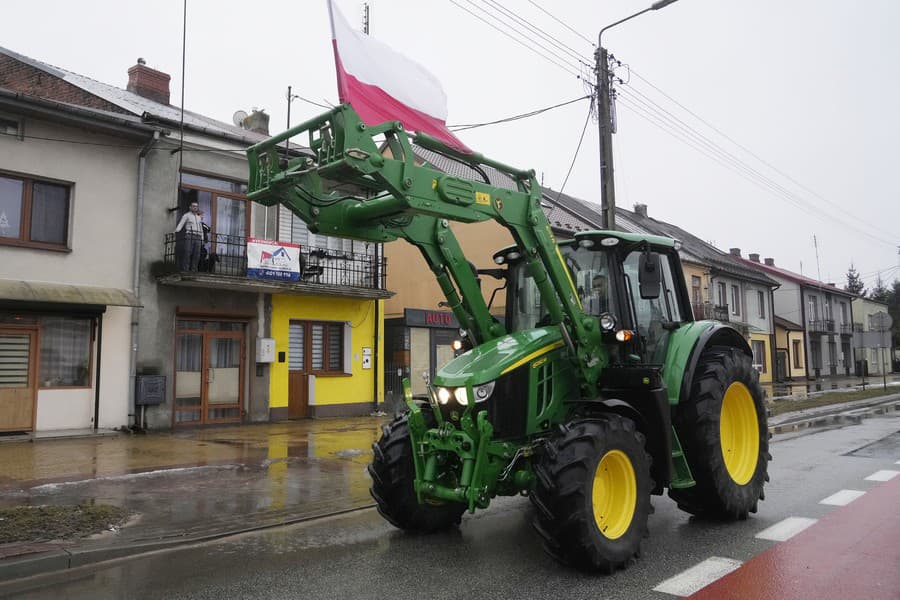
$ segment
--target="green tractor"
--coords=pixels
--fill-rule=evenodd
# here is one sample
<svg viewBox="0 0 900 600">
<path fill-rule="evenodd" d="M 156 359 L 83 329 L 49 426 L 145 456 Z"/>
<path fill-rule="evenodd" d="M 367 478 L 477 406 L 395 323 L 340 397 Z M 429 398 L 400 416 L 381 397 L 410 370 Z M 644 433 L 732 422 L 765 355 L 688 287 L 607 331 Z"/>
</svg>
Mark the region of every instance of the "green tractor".
<svg viewBox="0 0 900 600">
<path fill-rule="evenodd" d="M 652 509 L 650 497 L 666 491 L 687 513 L 739 520 L 756 511 L 767 478 L 768 434 L 763 396 L 747 342 L 737 330 L 717 321 L 694 321 L 674 239 L 610 231 L 583 232 L 558 243 L 541 208 L 541 191 L 533 172 L 519 170 L 476 154 L 459 153 L 424 133 L 408 134 L 398 121 L 367 128 L 349 105 L 343 105 L 249 149 L 250 199 L 267 205 L 283 203 L 319 233 L 375 242 L 403 239 L 419 248 L 473 348 L 444 365 L 430 383 L 428 398 L 413 398 L 405 381 L 407 411 L 384 428 L 369 469 L 378 510 L 389 522 L 406 531 L 435 532 L 458 525 L 464 512 L 487 508 L 494 496 L 527 495 L 535 506 L 534 524 L 547 552 L 562 561 L 588 571 L 613 572 L 638 556 Z M 494 254 L 498 267 L 483 271 L 505 280 L 507 297 L 504 323 L 493 317 L 479 287 L 478 272 L 469 265 L 448 223 L 490 220 L 508 228 L 516 244 Z M 483 177 L 470 179 L 445 173 L 416 158 L 413 144 L 463 163 Z M 303 136 L 305 147 L 285 156 L 282 141 Z M 511 183 L 492 186 L 488 171 Z"/>
</svg>

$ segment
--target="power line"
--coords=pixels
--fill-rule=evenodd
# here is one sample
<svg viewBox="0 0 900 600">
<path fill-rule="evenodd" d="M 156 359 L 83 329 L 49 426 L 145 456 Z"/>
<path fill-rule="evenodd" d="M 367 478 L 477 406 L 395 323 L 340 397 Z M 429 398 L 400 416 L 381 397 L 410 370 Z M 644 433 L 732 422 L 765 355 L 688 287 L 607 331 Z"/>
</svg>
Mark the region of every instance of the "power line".
<svg viewBox="0 0 900 600">
<path fill-rule="evenodd" d="M 116 144 L 100 142 L 91 142 L 89 141 L 47 137 L 43 136 L 21 135 L 14 133 L 0 132 L 1 136 L 13 137 L 17 139 L 26 139 L 70 144 L 125 149 L 132 149 L 138 150 L 143 147 L 139 145 Z M 246 153 L 246 150 L 242 149 L 208 148 L 175 148 L 180 152 L 235 152 Z"/>
<path fill-rule="evenodd" d="M 857 216 L 845 210 L 838 204 L 826 198 L 783 171 L 728 135 L 662 90 L 632 68 L 629 71 L 642 81 L 696 119 L 727 140 L 751 156 L 770 169 L 796 185 L 808 193 L 825 202 L 831 205 L 849 217 L 859 220 Z M 882 230 L 883 233 L 889 234 L 889 232 Z"/>
<path fill-rule="evenodd" d="M 581 74 L 570 66 L 565 64 L 566 59 L 560 57 L 553 53 L 548 51 L 549 56 L 541 52 L 504 30 L 463 6 L 455 0 L 449 0 L 449 2 L 479 20 L 530 51 L 563 70 L 579 78 L 582 78 Z M 546 48 L 531 38 L 524 36 L 525 38 L 546 51 Z M 465 0 L 471 2 L 472 0 Z"/>
<path fill-rule="evenodd" d="M 809 202 L 757 170 L 707 137 L 636 89 L 632 87 L 619 90 L 627 98 L 632 90 L 642 98 L 630 96 L 631 100 L 640 104 L 643 108 L 685 135 L 696 140 L 701 144 L 739 169 L 760 181 L 767 187 L 802 211 L 822 219 L 828 218 L 836 220 L 834 216 L 810 204 Z M 842 224 L 856 230 L 863 235 L 875 241 L 894 246 L 895 244 L 873 234 L 869 231 L 841 220 Z"/>
<path fill-rule="evenodd" d="M 578 155 L 589 123 L 593 112 L 593 100 L 589 109 L 587 115 L 576 149 L 575 153 L 557 197 L 557 202 L 558 202 L 563 193 L 576 161 Z"/>
<path fill-rule="evenodd" d="M 528 0 L 528 2 L 550 17 L 555 21 L 588 43 L 595 47 L 597 46 L 592 40 L 586 37 L 582 34 L 549 12 L 538 4 L 532 0 Z"/>
<path fill-rule="evenodd" d="M 488 122 L 472 124 L 449 125 L 448 128 L 454 132 L 514 121 L 538 115 L 553 109 L 569 105 L 582 100 L 591 98 L 591 96 L 583 96 L 568 101 L 528 112 Z"/>
<path fill-rule="evenodd" d="M 585 56 L 534 24 L 511 11 L 499 2 L 495 0 L 483 0 L 493 6 L 541 37 L 559 49 L 565 52 L 589 68 L 593 68 L 590 57 Z"/>
</svg>

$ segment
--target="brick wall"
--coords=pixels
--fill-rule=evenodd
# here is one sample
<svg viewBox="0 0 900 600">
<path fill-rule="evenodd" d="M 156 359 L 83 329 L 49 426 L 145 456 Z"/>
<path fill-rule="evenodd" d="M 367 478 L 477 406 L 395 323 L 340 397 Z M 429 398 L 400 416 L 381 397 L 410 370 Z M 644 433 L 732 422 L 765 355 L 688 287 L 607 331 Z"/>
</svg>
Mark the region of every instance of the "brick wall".
<svg viewBox="0 0 900 600">
<path fill-rule="evenodd" d="M 0 86 L 14 91 L 32 96 L 98 109 L 125 114 L 130 114 L 126 110 L 89 93 L 59 78 L 4 54 L 0 54 Z"/>
</svg>

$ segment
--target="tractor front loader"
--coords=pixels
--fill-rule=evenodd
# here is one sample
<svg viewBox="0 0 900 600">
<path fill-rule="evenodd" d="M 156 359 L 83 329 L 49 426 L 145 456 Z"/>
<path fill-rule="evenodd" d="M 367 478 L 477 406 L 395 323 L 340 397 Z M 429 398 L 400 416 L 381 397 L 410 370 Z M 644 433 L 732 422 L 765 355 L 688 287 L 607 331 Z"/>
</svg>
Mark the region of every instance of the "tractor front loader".
<svg viewBox="0 0 900 600">
<path fill-rule="evenodd" d="M 266 205 L 284 203 L 315 232 L 380 243 L 403 239 L 419 248 L 473 348 L 443 366 L 430 384 L 427 401 L 407 396 L 408 411 L 385 427 L 368 470 L 379 512 L 404 531 L 435 532 L 458 524 L 464 512 L 487 508 L 496 495 L 528 495 L 536 508 L 534 523 L 548 553 L 584 570 L 608 572 L 624 566 L 638 554 L 652 509 L 650 496 L 665 491 L 686 511 L 738 520 L 755 511 L 767 478 L 768 440 L 763 396 L 747 342 L 735 329 L 715 321 L 694 321 L 674 239 L 610 231 L 583 232 L 558 243 L 541 208 L 541 192 L 533 171 L 518 170 L 476 154 L 463 154 L 422 133 L 409 135 L 398 121 L 367 127 L 347 104 L 250 148 L 250 199 Z M 504 323 L 491 316 L 474 272 L 449 225 L 490 220 L 508 228 L 516 245 L 497 251 L 494 271 L 506 279 L 507 299 Z M 414 145 L 459 161 L 485 177 L 469 179 L 448 174 L 415 157 Z M 306 145 L 285 156 L 283 141 L 303 137 Z M 510 185 L 492 185 L 488 172 L 499 173 Z"/>
</svg>

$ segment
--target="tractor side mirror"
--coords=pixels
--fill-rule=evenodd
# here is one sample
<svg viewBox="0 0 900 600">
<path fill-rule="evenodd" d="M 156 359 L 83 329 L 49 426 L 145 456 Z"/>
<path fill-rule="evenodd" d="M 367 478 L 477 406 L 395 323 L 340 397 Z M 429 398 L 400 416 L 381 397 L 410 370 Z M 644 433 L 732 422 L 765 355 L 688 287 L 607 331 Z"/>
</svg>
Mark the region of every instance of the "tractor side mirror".
<svg viewBox="0 0 900 600">
<path fill-rule="evenodd" d="M 643 299 L 655 299 L 659 298 L 661 291 L 661 278 L 660 257 L 657 253 L 651 252 L 645 252 L 640 255 L 639 264 L 639 285 L 640 297 Z"/>
</svg>

